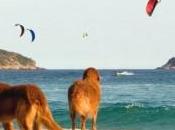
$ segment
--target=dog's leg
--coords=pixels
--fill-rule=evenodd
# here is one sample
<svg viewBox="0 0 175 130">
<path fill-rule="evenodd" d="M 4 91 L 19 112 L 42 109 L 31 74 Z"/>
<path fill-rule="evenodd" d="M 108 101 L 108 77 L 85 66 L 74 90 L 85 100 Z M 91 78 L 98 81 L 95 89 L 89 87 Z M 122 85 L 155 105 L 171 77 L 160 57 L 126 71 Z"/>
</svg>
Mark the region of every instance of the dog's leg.
<svg viewBox="0 0 175 130">
<path fill-rule="evenodd" d="M 40 109 L 36 108 L 36 112 L 37 110 L 35 118 L 33 122 L 33 130 L 41 130 L 41 124 L 42 126 L 39 114 L 39 110 Z"/>
<path fill-rule="evenodd" d="M 29 118 L 24 117 L 24 119 L 21 119 L 18 121 L 20 126 L 20 130 L 33 130 L 33 120 L 29 120 Z M 31 119 L 31 118 L 30 117 L 30 119 Z"/>
<path fill-rule="evenodd" d="M 18 117 L 17 119 L 22 130 L 33 130 L 33 125 L 36 118 L 36 111 L 37 113 L 36 107 L 35 105 L 29 106 L 27 108 L 27 105 L 25 104 L 22 105 L 26 107 L 21 107 L 19 110 L 21 110 L 19 114 L 18 113 Z"/>
<path fill-rule="evenodd" d="M 86 117 L 85 116 L 81 116 L 81 130 L 86 130 Z"/>
<path fill-rule="evenodd" d="M 72 125 L 72 130 L 75 130 L 76 126 L 75 122 L 76 116 L 75 112 L 71 112 L 70 117 L 71 117 Z"/>
<path fill-rule="evenodd" d="M 21 130 L 33 130 L 33 128 L 30 123 L 29 125 L 28 123 L 24 121 L 24 122 L 19 123 L 21 124 Z"/>
<path fill-rule="evenodd" d="M 33 130 L 41 130 L 41 122 L 40 122 L 36 119 L 33 124 Z"/>
<path fill-rule="evenodd" d="M 13 127 L 13 123 L 11 122 L 7 122 L 3 123 L 3 126 L 4 130 L 14 130 Z"/>
<path fill-rule="evenodd" d="M 92 120 L 92 130 L 96 130 L 96 122 L 97 116 L 97 112 L 96 112 L 93 117 Z"/>
</svg>

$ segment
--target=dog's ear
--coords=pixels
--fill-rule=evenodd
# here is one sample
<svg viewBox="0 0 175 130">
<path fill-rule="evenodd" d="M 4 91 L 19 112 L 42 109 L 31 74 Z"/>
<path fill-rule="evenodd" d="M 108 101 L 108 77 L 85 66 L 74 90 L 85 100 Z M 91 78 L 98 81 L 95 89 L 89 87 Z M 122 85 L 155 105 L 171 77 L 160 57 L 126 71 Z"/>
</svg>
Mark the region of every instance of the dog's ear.
<svg viewBox="0 0 175 130">
<path fill-rule="evenodd" d="M 83 74 L 83 80 L 87 78 L 87 70 L 85 70 Z"/>
<path fill-rule="evenodd" d="M 97 81 L 100 81 L 100 77 L 98 73 L 97 77 Z"/>
</svg>

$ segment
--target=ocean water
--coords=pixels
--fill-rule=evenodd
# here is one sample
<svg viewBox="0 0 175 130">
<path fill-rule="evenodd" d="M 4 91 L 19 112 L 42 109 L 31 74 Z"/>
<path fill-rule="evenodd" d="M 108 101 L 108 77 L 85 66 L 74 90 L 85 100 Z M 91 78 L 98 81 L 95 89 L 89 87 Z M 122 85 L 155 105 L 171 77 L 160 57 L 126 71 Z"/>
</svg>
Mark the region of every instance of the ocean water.
<svg viewBox="0 0 175 130">
<path fill-rule="evenodd" d="M 98 130 L 175 130 L 175 71 L 149 70 L 125 70 L 125 71 L 133 73 L 133 75 L 121 75 L 117 76 L 116 72 L 120 71 L 120 72 L 124 71 L 124 70 L 100 70 L 101 80 L 102 94 L 102 98 L 97 121 L 97 126 Z M 34 83 L 39 85 L 39 86 L 44 92 L 47 97 L 50 106 L 55 119 L 62 127 L 67 128 L 71 128 L 71 124 L 69 116 L 67 97 L 67 91 L 72 82 L 82 77 L 83 70 L 38 70 L 36 71 L 0 71 L 0 81 L 7 82 L 14 84 L 29 83 Z M 86 127 L 90 128 L 90 122 L 89 120 Z"/>
</svg>

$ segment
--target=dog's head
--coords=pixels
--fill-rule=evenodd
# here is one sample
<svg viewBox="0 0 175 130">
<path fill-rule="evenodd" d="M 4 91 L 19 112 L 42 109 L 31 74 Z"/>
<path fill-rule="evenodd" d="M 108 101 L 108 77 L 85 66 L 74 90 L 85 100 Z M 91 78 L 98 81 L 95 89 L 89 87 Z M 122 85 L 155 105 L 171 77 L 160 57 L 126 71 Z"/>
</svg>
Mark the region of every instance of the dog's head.
<svg viewBox="0 0 175 130">
<path fill-rule="evenodd" d="M 94 80 L 98 82 L 100 82 L 100 74 L 99 73 L 95 68 L 91 67 L 89 68 L 88 68 L 84 71 L 83 76 L 83 80 L 86 79 L 90 79 Z"/>
</svg>

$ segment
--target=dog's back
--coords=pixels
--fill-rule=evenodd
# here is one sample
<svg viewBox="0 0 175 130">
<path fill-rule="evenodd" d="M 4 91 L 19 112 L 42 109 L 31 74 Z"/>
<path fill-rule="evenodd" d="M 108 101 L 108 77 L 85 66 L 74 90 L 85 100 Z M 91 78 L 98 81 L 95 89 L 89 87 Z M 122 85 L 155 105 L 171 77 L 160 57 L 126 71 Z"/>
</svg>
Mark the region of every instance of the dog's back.
<svg viewBox="0 0 175 130">
<path fill-rule="evenodd" d="M 27 110 L 31 108 L 32 104 L 37 104 L 38 102 L 41 106 L 42 105 L 46 106 L 46 100 L 43 93 L 40 90 L 37 86 L 31 84 L 27 84 L 21 85 L 11 86 L 11 87 L 3 83 L 0 83 L 0 107 L 0 116 L 1 120 L 5 120 L 9 118 L 10 119 L 16 118 L 16 116 L 19 110 L 17 109 L 22 108 L 24 108 L 24 110 Z"/>
<path fill-rule="evenodd" d="M 92 119 L 92 130 L 96 130 L 96 122 L 99 104 L 100 102 L 101 93 L 100 84 L 100 76 L 98 72 L 95 68 L 89 68 L 84 71 L 83 78 L 84 79 L 76 81 L 69 87 L 68 92 L 68 99 L 69 105 L 70 115 L 72 122 L 72 130 L 75 130 L 76 126 L 75 119 L 77 114 L 80 116 L 81 120 L 81 130 L 86 130 L 86 121 L 88 117 Z"/>
<path fill-rule="evenodd" d="M 69 88 L 68 95 L 69 101 L 70 111 L 74 111 L 78 114 L 80 115 L 92 117 L 96 111 L 98 107 L 100 100 L 100 90 L 99 85 L 92 83 L 86 80 L 80 80 L 80 81 L 73 82 L 75 83 Z"/>
<path fill-rule="evenodd" d="M 6 83 L 0 82 L 0 93 L 4 91 L 5 90 L 9 89 L 10 85 Z"/>
<path fill-rule="evenodd" d="M 80 115 L 92 117 L 97 110 L 99 105 L 101 92 L 100 93 L 99 75 L 100 74 L 94 72 L 94 69 L 93 71 L 89 69 L 87 70 L 86 70 L 83 76 L 83 79 L 81 80 L 75 81 L 70 87 L 68 91 L 68 96 L 70 111 L 76 112 L 75 113 Z"/>
</svg>

